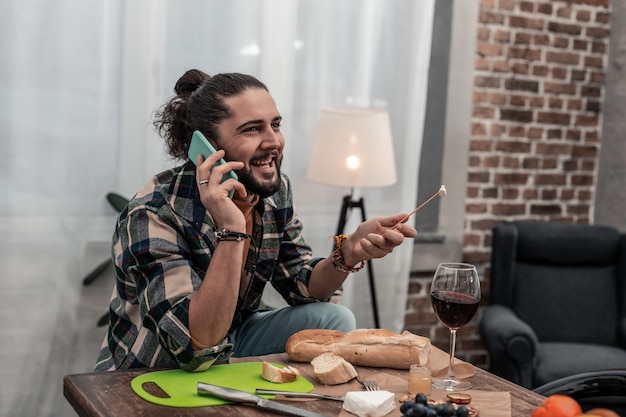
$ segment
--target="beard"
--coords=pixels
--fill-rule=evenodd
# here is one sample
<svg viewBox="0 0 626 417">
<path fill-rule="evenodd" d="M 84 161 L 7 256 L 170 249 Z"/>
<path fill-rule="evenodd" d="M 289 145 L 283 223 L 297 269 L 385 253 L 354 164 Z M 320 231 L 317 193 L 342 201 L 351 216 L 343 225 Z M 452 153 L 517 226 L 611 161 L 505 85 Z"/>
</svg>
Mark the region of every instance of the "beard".
<svg viewBox="0 0 626 417">
<path fill-rule="evenodd" d="M 266 180 L 262 181 L 256 178 L 252 173 L 251 169 L 243 169 L 237 172 L 240 182 L 245 186 L 248 193 L 258 194 L 262 198 L 266 198 L 276 193 L 280 189 L 281 179 L 281 168 L 282 157 L 281 160 L 275 159 L 275 177 L 270 180 Z"/>
</svg>

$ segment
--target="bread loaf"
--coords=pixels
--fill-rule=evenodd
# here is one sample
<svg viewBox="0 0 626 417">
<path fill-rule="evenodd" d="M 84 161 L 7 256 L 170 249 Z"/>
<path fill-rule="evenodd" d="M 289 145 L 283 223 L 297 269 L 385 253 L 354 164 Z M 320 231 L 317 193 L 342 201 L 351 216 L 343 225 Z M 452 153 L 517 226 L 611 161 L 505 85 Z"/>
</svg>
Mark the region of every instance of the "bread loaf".
<svg viewBox="0 0 626 417">
<path fill-rule="evenodd" d="M 270 382 L 277 383 L 284 383 L 294 381 L 301 373 L 295 368 L 288 366 L 283 367 L 285 368 L 281 368 L 263 360 L 262 367 L 262 378 Z"/>
<path fill-rule="evenodd" d="M 401 335 L 385 329 L 357 329 L 347 333 L 335 330 L 315 329 L 307 329 L 296 333 L 287 340 L 285 348 L 290 359 L 297 362 L 309 362 L 314 358 L 324 352 L 332 352 L 342 357 L 353 365 L 373 367 L 386 367 L 398 369 L 409 369 L 410 365 L 415 364 L 425 365 L 428 360 L 431 345 L 430 339 L 405 331 Z"/>
<path fill-rule="evenodd" d="M 342 357 L 331 352 L 324 352 L 311 360 L 314 372 L 321 383 L 325 385 L 336 385 L 345 383 L 353 379 L 357 376 L 357 372 L 353 365 L 348 362 Z"/>
</svg>

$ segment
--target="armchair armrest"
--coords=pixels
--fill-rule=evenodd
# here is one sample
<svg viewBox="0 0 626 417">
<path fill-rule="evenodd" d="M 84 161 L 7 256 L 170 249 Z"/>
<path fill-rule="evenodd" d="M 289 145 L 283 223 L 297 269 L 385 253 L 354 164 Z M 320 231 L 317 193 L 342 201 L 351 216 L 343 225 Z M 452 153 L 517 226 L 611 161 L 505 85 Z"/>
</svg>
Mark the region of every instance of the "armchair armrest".
<svg viewBox="0 0 626 417">
<path fill-rule="evenodd" d="M 533 362 L 537 349 L 538 339 L 532 328 L 516 316 L 512 310 L 502 305 L 491 305 L 483 313 L 480 325 L 481 336 L 490 354 L 490 371 L 506 379 L 528 388 L 532 387 Z"/>
</svg>

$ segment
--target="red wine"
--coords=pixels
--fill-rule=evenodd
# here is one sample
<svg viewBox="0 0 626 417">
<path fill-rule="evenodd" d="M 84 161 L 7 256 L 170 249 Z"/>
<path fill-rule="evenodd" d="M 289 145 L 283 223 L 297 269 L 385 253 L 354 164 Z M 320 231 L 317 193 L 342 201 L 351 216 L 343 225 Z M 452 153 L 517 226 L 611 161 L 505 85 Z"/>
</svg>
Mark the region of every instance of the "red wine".
<svg viewBox="0 0 626 417">
<path fill-rule="evenodd" d="M 478 308 L 479 300 L 469 295 L 448 291 L 438 291 L 431 294 L 431 301 L 436 315 L 448 328 L 457 329 L 469 322 L 475 314 Z"/>
</svg>

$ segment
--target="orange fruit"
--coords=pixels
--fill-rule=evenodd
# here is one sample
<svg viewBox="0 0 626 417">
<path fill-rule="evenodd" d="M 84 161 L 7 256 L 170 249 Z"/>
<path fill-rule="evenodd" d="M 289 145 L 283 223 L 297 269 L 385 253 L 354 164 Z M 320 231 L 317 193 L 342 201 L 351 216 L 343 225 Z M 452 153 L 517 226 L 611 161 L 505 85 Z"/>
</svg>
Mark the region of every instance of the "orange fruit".
<svg viewBox="0 0 626 417">
<path fill-rule="evenodd" d="M 583 413 L 581 407 L 576 400 L 568 396 L 559 394 L 553 394 L 546 398 L 541 405 L 540 405 L 532 412 L 532 417 L 573 417 L 581 415 Z"/>
<path fill-rule="evenodd" d="M 619 417 L 619 415 L 615 412 L 609 409 L 601 408 L 594 408 L 594 409 L 587 411 L 587 415 L 596 415 L 600 417 Z"/>
</svg>

